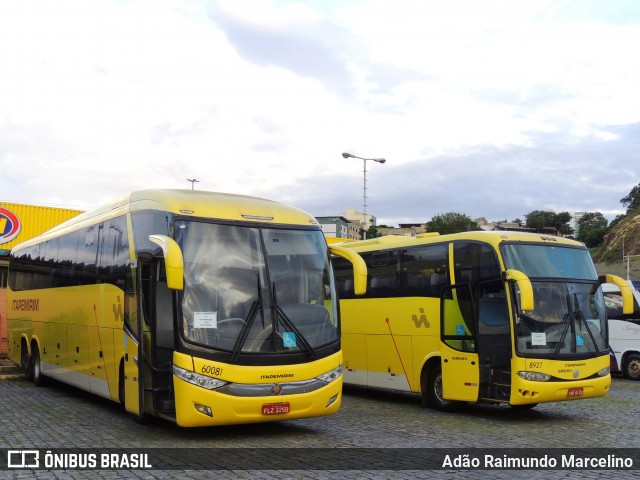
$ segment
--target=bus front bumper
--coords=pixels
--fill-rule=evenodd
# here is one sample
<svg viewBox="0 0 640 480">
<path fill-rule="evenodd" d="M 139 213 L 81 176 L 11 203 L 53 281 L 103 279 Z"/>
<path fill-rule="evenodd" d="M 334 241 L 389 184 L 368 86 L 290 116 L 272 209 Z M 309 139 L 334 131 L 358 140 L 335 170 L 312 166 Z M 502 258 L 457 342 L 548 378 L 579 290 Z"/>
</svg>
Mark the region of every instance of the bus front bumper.
<svg viewBox="0 0 640 480">
<path fill-rule="evenodd" d="M 610 374 L 606 376 L 579 380 L 537 381 L 532 381 L 523 379 L 518 377 L 514 378 L 511 390 L 510 405 L 522 405 L 569 400 L 577 400 L 581 399 L 602 397 L 609 391 L 611 380 Z"/>
<path fill-rule="evenodd" d="M 192 427 L 280 421 L 336 414 L 341 406 L 343 376 L 314 391 L 310 392 L 287 395 L 259 396 L 237 396 L 221 393 L 215 390 L 208 390 L 184 381 L 174 375 L 174 386 L 176 402 L 176 423 L 181 426 Z M 285 389 L 287 384 L 281 384 Z"/>
</svg>

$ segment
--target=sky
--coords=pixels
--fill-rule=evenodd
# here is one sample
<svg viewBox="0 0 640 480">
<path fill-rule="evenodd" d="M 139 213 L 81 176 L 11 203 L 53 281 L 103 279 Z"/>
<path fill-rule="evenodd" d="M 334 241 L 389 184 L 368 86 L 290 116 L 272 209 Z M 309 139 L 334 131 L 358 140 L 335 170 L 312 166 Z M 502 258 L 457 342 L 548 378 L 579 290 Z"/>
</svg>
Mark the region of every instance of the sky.
<svg viewBox="0 0 640 480">
<path fill-rule="evenodd" d="M 364 166 L 366 162 L 366 209 L 380 224 L 421 223 L 449 211 L 494 221 L 520 219 L 533 210 L 602 212 L 609 220 L 625 211 L 620 201 L 640 180 L 640 2 L 633 0 L 315 0 L 129 0 L 3 0 L 0 4 L 0 201 L 88 210 L 136 190 L 148 188 L 191 188 L 191 178 L 196 189 L 252 195 L 291 204 L 317 216 L 335 216 L 352 207 L 363 211 Z M 342 157 L 342 151 L 364 158 L 386 158 L 385 164 Z"/>
</svg>

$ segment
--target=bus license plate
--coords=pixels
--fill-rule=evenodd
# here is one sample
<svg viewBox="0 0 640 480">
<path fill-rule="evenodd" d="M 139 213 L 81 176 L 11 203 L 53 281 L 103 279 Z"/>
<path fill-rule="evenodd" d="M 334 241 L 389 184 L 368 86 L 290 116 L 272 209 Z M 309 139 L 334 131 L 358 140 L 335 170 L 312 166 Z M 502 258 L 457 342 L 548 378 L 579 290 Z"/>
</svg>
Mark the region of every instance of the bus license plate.
<svg viewBox="0 0 640 480">
<path fill-rule="evenodd" d="M 276 403 L 274 404 L 263 404 L 262 409 L 262 415 L 273 415 L 288 414 L 290 411 L 290 403 Z"/>
<path fill-rule="evenodd" d="M 567 394 L 568 397 L 573 397 L 582 396 L 583 394 L 583 387 L 576 387 L 572 388 L 569 388 Z"/>
</svg>

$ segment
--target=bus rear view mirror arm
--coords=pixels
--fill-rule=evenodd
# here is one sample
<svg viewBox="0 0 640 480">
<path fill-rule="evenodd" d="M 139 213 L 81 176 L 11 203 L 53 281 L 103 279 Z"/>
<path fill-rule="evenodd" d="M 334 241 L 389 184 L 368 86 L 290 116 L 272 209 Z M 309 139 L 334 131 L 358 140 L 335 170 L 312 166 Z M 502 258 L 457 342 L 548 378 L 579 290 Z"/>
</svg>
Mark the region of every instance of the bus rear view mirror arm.
<svg viewBox="0 0 640 480">
<path fill-rule="evenodd" d="M 366 293 L 367 285 L 367 268 L 366 264 L 360 255 L 352 251 L 345 248 L 331 245 L 329 247 L 331 253 L 344 258 L 352 263 L 354 276 L 354 291 L 355 295 L 363 295 Z"/>
<path fill-rule="evenodd" d="M 620 290 L 623 301 L 623 314 L 632 314 L 634 310 L 633 294 L 629 285 L 624 279 L 618 276 L 610 274 L 604 275 L 599 277 L 600 283 L 610 283 L 616 285 Z"/>
<path fill-rule="evenodd" d="M 148 239 L 162 248 L 165 264 L 167 283 L 168 288 L 174 290 L 183 290 L 184 286 L 184 273 L 183 258 L 181 250 L 176 241 L 165 235 L 150 235 Z"/>
<path fill-rule="evenodd" d="M 521 271 L 513 269 L 507 269 L 503 274 L 503 280 L 508 281 L 515 281 L 517 284 L 520 291 L 520 308 L 524 311 L 530 311 L 534 310 L 534 300 L 532 284 L 528 277 Z"/>
</svg>

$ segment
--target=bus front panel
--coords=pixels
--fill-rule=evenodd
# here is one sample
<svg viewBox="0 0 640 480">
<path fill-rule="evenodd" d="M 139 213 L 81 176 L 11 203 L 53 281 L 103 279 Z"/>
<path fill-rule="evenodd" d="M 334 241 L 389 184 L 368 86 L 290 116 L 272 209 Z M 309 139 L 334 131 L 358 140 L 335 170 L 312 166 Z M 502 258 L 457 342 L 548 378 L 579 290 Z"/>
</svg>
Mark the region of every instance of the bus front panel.
<svg viewBox="0 0 640 480">
<path fill-rule="evenodd" d="M 278 366 L 242 366 L 218 363 L 179 353 L 174 353 L 174 386 L 176 402 L 176 423 L 182 426 L 206 426 L 286 420 L 335 414 L 340 409 L 343 379 L 342 372 L 342 354 L 338 353 L 310 363 Z"/>
</svg>

